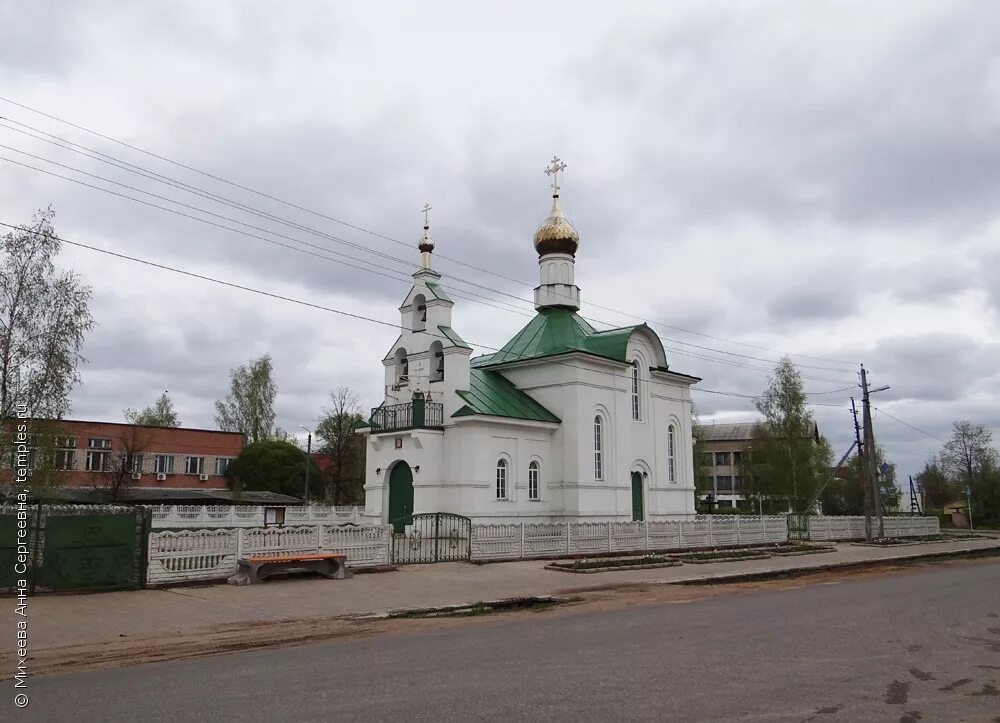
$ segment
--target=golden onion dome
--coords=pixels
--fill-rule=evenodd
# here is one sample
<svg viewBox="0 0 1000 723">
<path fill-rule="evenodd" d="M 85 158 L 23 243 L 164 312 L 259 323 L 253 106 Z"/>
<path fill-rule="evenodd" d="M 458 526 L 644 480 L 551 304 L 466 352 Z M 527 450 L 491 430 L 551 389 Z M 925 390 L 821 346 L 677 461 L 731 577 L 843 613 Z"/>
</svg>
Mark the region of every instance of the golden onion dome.
<svg viewBox="0 0 1000 723">
<path fill-rule="evenodd" d="M 552 209 L 549 215 L 534 234 L 534 247 L 540 256 L 553 253 L 565 253 L 575 256 L 579 243 L 579 235 L 575 228 L 566 218 L 559 205 L 559 196 L 554 194 Z"/>
</svg>

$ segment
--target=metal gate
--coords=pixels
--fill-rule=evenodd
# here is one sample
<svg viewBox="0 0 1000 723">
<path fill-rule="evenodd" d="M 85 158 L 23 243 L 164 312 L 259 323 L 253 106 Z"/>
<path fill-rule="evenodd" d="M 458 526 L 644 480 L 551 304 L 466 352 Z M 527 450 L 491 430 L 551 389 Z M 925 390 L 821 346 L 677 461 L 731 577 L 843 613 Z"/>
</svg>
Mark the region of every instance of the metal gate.
<svg viewBox="0 0 1000 723">
<path fill-rule="evenodd" d="M 452 561 L 466 561 L 470 559 L 471 549 L 471 518 L 449 513 L 421 513 L 412 515 L 412 523 L 405 525 L 405 532 L 393 534 L 391 550 L 392 562 L 396 564 L 429 563 Z"/>
<path fill-rule="evenodd" d="M 805 540 L 809 539 L 808 515 L 802 514 L 789 513 L 787 516 L 788 536 L 789 540 Z"/>
<path fill-rule="evenodd" d="M 12 589 L 18 578 L 26 579 L 31 593 L 37 589 L 58 590 L 102 590 L 140 588 L 145 584 L 147 538 L 150 525 L 150 512 L 141 508 L 112 505 L 42 505 L 32 504 L 19 511 L 14 504 L 0 508 L 0 530 L 5 533 L 14 528 L 18 513 L 26 513 L 28 560 L 24 573 L 12 575 L 0 574 L 0 588 Z M 3 544 L 0 548 L 0 562 L 6 563 L 16 551 Z M 13 565 L 6 565 L 4 572 L 13 571 Z M 5 536 L 4 541 L 13 540 L 13 535 Z"/>
</svg>

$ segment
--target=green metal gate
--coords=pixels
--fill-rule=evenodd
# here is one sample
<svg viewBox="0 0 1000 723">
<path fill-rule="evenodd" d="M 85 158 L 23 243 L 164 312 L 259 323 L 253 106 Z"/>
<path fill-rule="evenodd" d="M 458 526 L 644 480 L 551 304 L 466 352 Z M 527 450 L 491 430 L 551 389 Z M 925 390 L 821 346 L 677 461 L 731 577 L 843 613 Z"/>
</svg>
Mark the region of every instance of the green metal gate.
<svg viewBox="0 0 1000 723">
<path fill-rule="evenodd" d="M 13 574 L 13 562 L 16 550 L 8 546 L 8 541 L 14 541 L 17 509 L 8 505 L 0 510 L 0 534 L 4 535 L 0 548 L 0 564 L 5 565 L 0 577 L 0 589 L 11 589 L 19 578 L 27 578 L 31 592 L 38 590 L 106 590 L 139 588 L 144 585 L 146 572 L 146 548 L 150 523 L 150 513 L 143 508 L 108 505 L 33 505 L 26 505 L 30 559 L 27 571 L 21 575 Z"/>
<path fill-rule="evenodd" d="M 787 516 L 788 536 L 789 540 L 807 540 L 809 537 L 808 522 L 808 515 L 802 514 L 789 513 Z"/>
<path fill-rule="evenodd" d="M 406 526 L 404 532 L 393 534 L 391 550 L 393 564 L 430 563 L 449 561 L 466 561 L 470 559 L 471 551 L 471 518 L 449 513 L 421 513 L 412 515 L 412 522 Z"/>
</svg>

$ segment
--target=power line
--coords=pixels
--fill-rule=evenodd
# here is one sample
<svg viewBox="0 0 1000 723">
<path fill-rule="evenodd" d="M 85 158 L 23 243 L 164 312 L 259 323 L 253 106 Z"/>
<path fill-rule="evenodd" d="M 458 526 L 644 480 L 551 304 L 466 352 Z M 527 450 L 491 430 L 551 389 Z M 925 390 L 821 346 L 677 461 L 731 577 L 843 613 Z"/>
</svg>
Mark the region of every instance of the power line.
<svg viewBox="0 0 1000 723">
<path fill-rule="evenodd" d="M 325 238 L 378 256 L 409 267 L 411 261 L 386 254 L 332 235 L 274 215 L 150 170 L 11 119 L 5 120 L 49 137 L 43 137 L 0 122 L 0 126 L 111 166 L 227 206 Z M 171 199 L 24 151 L 4 145 L 0 147 L 94 178 L 190 208 L 268 233 L 274 232 Z M 714 353 L 766 362 L 773 365 L 774 360 L 696 344 L 683 340 L 664 337 L 672 342 Z M 514 294 L 478 283 L 456 278 L 454 282 L 483 289 L 531 305 L 530 301 Z M 847 371 L 838 368 L 798 363 L 798 367 L 829 371 Z M 594 324 L 616 327 L 613 323 L 581 316 Z M 316 248 L 323 248 L 301 241 L 295 241 Z M 621 313 L 607 307 L 601 307 L 617 313 Z M 636 319 L 643 320 L 640 316 L 630 315 Z M 654 320 L 651 324 L 665 325 Z M 285 238 L 291 238 L 280 234 L 275 234 Z"/>
<path fill-rule="evenodd" d="M 0 100 L 15 106 L 93 135 L 170 164 L 281 204 L 403 246 L 410 247 L 408 243 L 305 207 L 169 158 L 75 123 L 7 98 L 0 96 Z M 728 343 L 778 354 L 787 353 L 780 350 L 751 344 L 691 330 L 658 321 L 651 321 L 651 323 L 685 333 Z M 532 286 L 520 280 L 438 253 L 438 257 L 466 267 L 523 285 Z M 843 364 L 851 364 L 842 360 L 800 353 L 791 353 L 788 355 Z M 609 307 L 591 303 L 593 307 L 641 320 L 639 316 Z"/>
<path fill-rule="evenodd" d="M 410 284 L 408 279 L 400 278 L 401 271 L 339 252 L 329 252 L 374 268 L 361 267 L 324 254 L 319 254 L 209 220 L 96 185 L 6 157 L 0 155 L 0 159 L 22 167 L 170 213 L 294 251 L 341 264 L 352 268 Z M 327 248 L 185 203 L 148 191 L 100 176 L 8 146 L 0 143 L 0 147 L 109 183 L 194 211 L 205 214 L 305 246 L 327 252 Z M 507 303 L 469 291 L 446 286 L 448 290 L 465 299 L 526 316 L 533 316 Z M 762 371 L 772 371 L 747 364 L 695 354 L 683 350 L 671 349 L 672 352 L 712 362 Z M 767 360 L 737 353 L 703 347 L 679 340 L 670 340 L 675 342 L 714 352 L 763 361 Z M 806 379 L 836 383 L 840 380 L 804 375 Z M 381 269 L 395 275 L 383 273 L 374 269 Z M 409 263 L 399 259 L 393 259 L 400 263 Z M 607 323 L 591 319 L 600 325 Z M 813 367 L 821 370 L 827 367 Z M 496 306 L 497 302 L 505 306 Z"/>
<path fill-rule="evenodd" d="M 886 411 L 876 407 L 872 407 L 876 410 L 897 422 L 917 432 L 942 443 L 947 443 L 947 441 L 913 425 L 910 424 L 898 418 Z"/>
<path fill-rule="evenodd" d="M 0 221 L 0 225 L 11 229 L 30 232 L 56 241 L 92 251 L 205 281 L 318 310 L 399 330 L 399 324 L 310 302 L 217 278 L 118 252 L 67 239 L 56 235 L 36 232 L 18 225 Z M 699 392 L 742 398 L 753 398 L 753 395 L 709 389 L 698 389 Z M 579 370 L 594 371 L 591 369 L 551 359 L 551 363 Z M 501 349 L 487 345 L 473 342 L 478 347 L 497 353 Z M 446 335 L 424 330 L 429 336 L 450 341 Z M 690 400 L 675 397 L 666 398 L 688 404 Z M 665 384 L 654 380 L 648 380 L 653 384 Z M 822 403 L 820 406 L 836 406 Z M 612 372 L 602 372 L 613 376 Z"/>
</svg>

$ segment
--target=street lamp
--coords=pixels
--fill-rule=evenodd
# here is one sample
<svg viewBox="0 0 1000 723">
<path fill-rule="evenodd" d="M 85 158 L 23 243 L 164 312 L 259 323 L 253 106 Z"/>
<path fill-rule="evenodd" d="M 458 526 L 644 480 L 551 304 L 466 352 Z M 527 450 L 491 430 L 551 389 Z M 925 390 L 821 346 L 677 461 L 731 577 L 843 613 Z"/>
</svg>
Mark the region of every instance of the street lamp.
<svg viewBox="0 0 1000 723">
<path fill-rule="evenodd" d="M 305 478 L 304 501 L 307 508 L 309 504 L 309 482 L 311 455 L 311 445 L 312 431 L 300 424 L 300 428 L 307 432 L 307 453 L 305 461 Z"/>
</svg>

